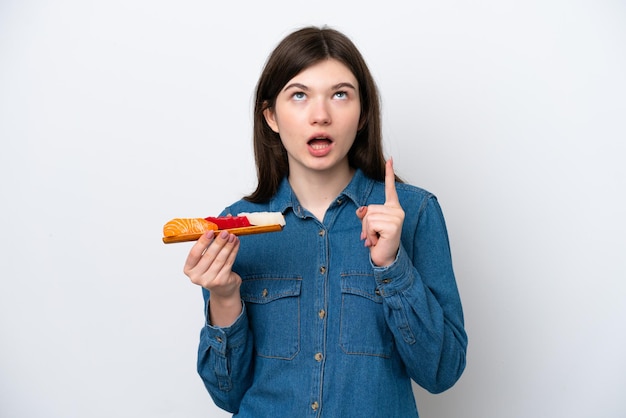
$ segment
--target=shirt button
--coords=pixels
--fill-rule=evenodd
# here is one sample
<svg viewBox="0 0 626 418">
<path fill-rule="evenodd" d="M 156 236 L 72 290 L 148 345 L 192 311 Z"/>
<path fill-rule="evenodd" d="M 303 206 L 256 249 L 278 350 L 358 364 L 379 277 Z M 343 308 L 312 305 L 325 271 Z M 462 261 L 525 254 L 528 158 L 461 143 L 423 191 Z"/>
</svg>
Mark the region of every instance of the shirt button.
<svg viewBox="0 0 626 418">
<path fill-rule="evenodd" d="M 316 353 L 314 357 L 317 362 L 318 360 L 318 362 L 322 361 L 323 357 L 322 353 Z"/>
<path fill-rule="evenodd" d="M 321 274 L 325 274 L 326 270 L 325 266 L 321 266 L 320 268 L 320 272 Z"/>
<path fill-rule="evenodd" d="M 343 201 L 342 199 L 337 199 L 336 202 L 337 205 L 341 205 Z"/>
<path fill-rule="evenodd" d="M 322 309 L 318 311 L 318 315 L 320 319 L 324 319 L 326 314 L 326 313 L 324 309 Z"/>
<path fill-rule="evenodd" d="M 387 284 L 391 283 L 392 280 L 390 278 L 386 278 L 382 280 L 382 283 Z"/>
<path fill-rule="evenodd" d="M 316 401 L 311 403 L 311 409 L 315 411 L 319 408 L 319 406 L 318 401 L 317 403 Z"/>
<path fill-rule="evenodd" d="M 267 297 L 268 293 L 268 290 L 267 289 L 263 289 L 262 294 L 262 295 L 264 298 Z"/>
<path fill-rule="evenodd" d="M 321 229 L 318 233 L 319 236 L 322 237 L 325 235 L 325 230 Z"/>
</svg>

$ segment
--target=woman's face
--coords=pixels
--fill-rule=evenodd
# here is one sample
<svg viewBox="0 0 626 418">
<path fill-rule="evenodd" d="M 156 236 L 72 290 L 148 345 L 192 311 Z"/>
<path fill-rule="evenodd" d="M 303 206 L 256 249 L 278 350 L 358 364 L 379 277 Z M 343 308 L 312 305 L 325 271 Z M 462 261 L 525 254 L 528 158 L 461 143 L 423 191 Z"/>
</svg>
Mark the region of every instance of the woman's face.
<svg viewBox="0 0 626 418">
<path fill-rule="evenodd" d="M 361 107 L 358 82 L 352 72 L 342 63 L 333 59 L 328 59 L 308 67 L 287 82 L 276 98 L 275 107 L 264 111 L 265 119 L 272 130 L 278 133 L 287 152 L 290 170 L 290 174 L 326 171 L 349 165 L 347 155 L 355 139 L 359 126 Z"/>
</svg>

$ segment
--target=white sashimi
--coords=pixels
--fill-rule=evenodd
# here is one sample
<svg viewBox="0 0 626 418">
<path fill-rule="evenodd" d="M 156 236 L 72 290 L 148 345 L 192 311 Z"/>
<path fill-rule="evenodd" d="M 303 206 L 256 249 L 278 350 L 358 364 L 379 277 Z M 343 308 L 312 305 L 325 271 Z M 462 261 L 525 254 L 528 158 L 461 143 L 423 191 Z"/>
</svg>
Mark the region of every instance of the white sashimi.
<svg viewBox="0 0 626 418">
<path fill-rule="evenodd" d="M 284 217 L 281 212 L 251 212 L 249 213 L 243 212 L 238 214 L 238 216 L 245 216 L 252 225 L 260 226 L 263 225 L 275 225 L 277 224 L 283 226 L 286 224 Z"/>
</svg>

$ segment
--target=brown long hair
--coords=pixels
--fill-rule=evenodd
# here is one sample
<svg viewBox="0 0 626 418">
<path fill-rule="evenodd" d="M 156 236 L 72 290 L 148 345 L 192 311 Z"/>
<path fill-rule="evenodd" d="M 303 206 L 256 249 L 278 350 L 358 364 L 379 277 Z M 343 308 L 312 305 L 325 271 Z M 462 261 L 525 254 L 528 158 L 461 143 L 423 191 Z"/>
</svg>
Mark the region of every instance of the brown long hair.
<svg viewBox="0 0 626 418">
<path fill-rule="evenodd" d="M 272 109 L 279 93 L 289 80 L 305 69 L 323 60 L 331 58 L 340 61 L 351 70 L 358 82 L 361 106 L 361 127 L 348 154 L 349 163 L 352 167 L 361 169 L 369 178 L 384 181 L 385 165 L 382 143 L 380 108 L 380 101 L 377 86 L 361 54 L 351 40 L 339 31 L 325 27 L 305 27 L 290 34 L 281 41 L 270 55 L 256 86 L 253 137 L 258 183 L 256 190 L 244 199 L 259 203 L 267 201 L 276 193 L 281 181 L 289 172 L 287 153 L 278 134 L 269 127 L 263 113 L 265 109 Z"/>
</svg>

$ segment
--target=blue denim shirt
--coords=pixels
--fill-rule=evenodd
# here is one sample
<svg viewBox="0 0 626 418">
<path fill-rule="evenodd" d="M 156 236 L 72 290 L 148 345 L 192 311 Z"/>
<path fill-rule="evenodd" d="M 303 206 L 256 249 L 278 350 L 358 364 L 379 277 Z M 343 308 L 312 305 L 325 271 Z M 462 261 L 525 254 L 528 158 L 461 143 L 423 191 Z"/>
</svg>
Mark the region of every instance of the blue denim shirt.
<svg viewBox="0 0 626 418">
<path fill-rule="evenodd" d="M 329 207 L 322 223 L 300 205 L 287 180 L 283 181 L 276 195 L 267 204 L 254 204 L 242 200 L 225 209 L 224 214 L 257 211 L 278 211 L 284 213 L 286 224 L 283 231 L 242 237 L 239 253 L 232 269 L 242 277 L 241 294 L 244 309 L 234 324 L 225 328 L 205 325 L 201 332 L 198 357 L 198 371 L 214 401 L 219 407 L 245 418 L 360 417 L 410 418 L 418 416 L 410 379 L 432 393 L 442 392 L 454 385 L 464 371 L 467 342 L 461 304 L 454 276 L 445 222 L 436 198 L 422 189 L 406 184 L 397 184 L 399 199 L 406 214 L 401 237 L 401 247 L 394 263 L 386 268 L 375 267 L 371 262 L 368 249 L 360 239 L 361 223 L 354 212 L 360 206 L 385 203 L 384 183 L 371 180 L 357 170 L 351 182 Z M 203 289 L 207 313 L 208 291 Z"/>
</svg>

